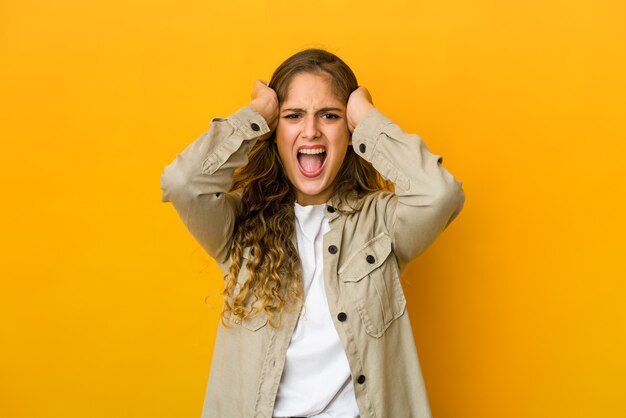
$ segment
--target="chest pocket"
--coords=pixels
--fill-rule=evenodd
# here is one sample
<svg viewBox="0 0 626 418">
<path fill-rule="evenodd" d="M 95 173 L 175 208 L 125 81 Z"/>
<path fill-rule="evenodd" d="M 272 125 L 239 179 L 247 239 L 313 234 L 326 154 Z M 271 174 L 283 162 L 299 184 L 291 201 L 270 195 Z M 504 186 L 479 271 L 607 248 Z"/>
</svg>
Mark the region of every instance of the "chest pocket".
<svg viewBox="0 0 626 418">
<path fill-rule="evenodd" d="M 260 313 L 259 315 L 253 318 L 248 318 L 241 320 L 238 318 L 232 318 L 229 311 L 225 316 L 229 324 L 235 327 L 240 326 L 250 331 L 257 331 L 267 324 L 268 320 L 265 312 Z M 237 279 L 237 288 L 236 292 L 239 292 L 240 287 L 248 280 L 249 276 L 247 265 L 250 259 L 250 251 L 251 247 L 247 247 L 243 248 L 241 266 Z M 257 301 L 253 304 L 248 303 L 247 307 L 249 311 L 253 306 L 257 306 L 261 303 Z"/>
<path fill-rule="evenodd" d="M 377 338 L 381 337 L 392 322 L 404 313 L 406 305 L 406 301 L 400 281 L 399 271 L 395 257 L 391 250 L 391 240 L 389 236 L 383 233 L 370 240 L 348 257 L 338 272 L 339 277 L 344 283 L 349 300 L 356 306 L 367 333 L 372 336 Z"/>
</svg>

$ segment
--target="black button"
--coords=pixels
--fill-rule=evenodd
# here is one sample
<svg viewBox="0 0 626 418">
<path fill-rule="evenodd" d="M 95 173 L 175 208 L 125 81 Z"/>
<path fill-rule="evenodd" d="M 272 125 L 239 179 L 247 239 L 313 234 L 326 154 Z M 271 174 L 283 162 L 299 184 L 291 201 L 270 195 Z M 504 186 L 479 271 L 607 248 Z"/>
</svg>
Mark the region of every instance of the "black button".
<svg viewBox="0 0 626 418">
<path fill-rule="evenodd" d="M 258 124 L 254 123 L 253 123 L 250 125 L 252 130 L 257 131 L 261 130 L 260 129 L 260 126 Z"/>
<path fill-rule="evenodd" d="M 335 208 L 331 206 L 327 206 L 327 211 L 330 213 L 335 213 Z"/>
<path fill-rule="evenodd" d="M 368 263 L 373 264 L 375 263 L 375 257 L 371 255 L 367 255 L 366 260 Z"/>
<path fill-rule="evenodd" d="M 366 145 L 362 143 L 359 145 L 359 149 L 361 153 L 365 153 L 366 149 Z"/>
<path fill-rule="evenodd" d="M 365 377 L 364 375 L 360 375 L 357 380 L 357 381 L 359 384 L 363 384 L 365 381 Z"/>
<path fill-rule="evenodd" d="M 346 313 L 342 312 L 341 312 L 337 315 L 337 319 L 342 322 L 344 322 L 347 318 L 347 317 Z"/>
<path fill-rule="evenodd" d="M 337 252 L 338 250 L 336 246 L 334 245 L 332 245 L 328 247 L 328 251 L 332 254 L 338 253 Z"/>
</svg>

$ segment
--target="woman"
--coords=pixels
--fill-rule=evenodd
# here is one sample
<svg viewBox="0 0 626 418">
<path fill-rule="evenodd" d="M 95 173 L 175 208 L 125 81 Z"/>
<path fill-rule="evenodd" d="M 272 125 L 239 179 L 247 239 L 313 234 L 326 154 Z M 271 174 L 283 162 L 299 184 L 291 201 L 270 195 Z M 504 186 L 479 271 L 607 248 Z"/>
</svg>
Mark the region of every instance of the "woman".
<svg viewBox="0 0 626 418">
<path fill-rule="evenodd" d="M 359 86 L 353 72 L 340 58 L 324 50 L 308 49 L 291 56 L 276 69 L 269 84 L 255 80 L 251 103 L 226 118 L 214 118 L 208 131 L 187 147 L 161 175 L 162 201 L 171 201 L 191 233 L 220 266 L 225 278 L 224 309 L 218 331 L 203 412 L 203 418 L 294 417 L 371 418 L 430 417 L 430 411 L 399 275 L 410 260 L 422 253 L 459 213 L 465 201 L 461 184 L 442 165 L 442 157 L 432 153 L 416 134 L 408 134 L 374 107 L 367 89 Z"/>
</svg>

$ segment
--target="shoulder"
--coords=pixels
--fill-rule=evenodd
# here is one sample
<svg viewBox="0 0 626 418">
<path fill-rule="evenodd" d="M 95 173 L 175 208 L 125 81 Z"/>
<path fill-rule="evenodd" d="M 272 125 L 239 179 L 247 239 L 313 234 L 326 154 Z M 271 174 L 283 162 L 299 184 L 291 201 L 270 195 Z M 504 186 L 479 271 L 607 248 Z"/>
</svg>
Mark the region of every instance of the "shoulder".
<svg viewBox="0 0 626 418">
<path fill-rule="evenodd" d="M 363 197 L 364 206 L 366 204 L 370 206 L 375 205 L 384 205 L 386 204 L 395 197 L 395 193 L 387 190 L 381 190 L 374 192 L 370 193 Z"/>
<path fill-rule="evenodd" d="M 391 215 L 394 211 L 397 201 L 397 196 L 393 192 L 382 190 L 367 194 L 367 195 L 350 203 L 358 210 L 346 215 L 346 228 L 367 231 L 387 232 L 391 223 Z"/>
<path fill-rule="evenodd" d="M 360 211 L 362 216 L 377 216 L 375 217 L 387 216 L 389 209 L 393 206 L 396 199 L 395 193 L 385 190 L 380 190 L 367 195 L 362 198 L 360 204 Z"/>
</svg>

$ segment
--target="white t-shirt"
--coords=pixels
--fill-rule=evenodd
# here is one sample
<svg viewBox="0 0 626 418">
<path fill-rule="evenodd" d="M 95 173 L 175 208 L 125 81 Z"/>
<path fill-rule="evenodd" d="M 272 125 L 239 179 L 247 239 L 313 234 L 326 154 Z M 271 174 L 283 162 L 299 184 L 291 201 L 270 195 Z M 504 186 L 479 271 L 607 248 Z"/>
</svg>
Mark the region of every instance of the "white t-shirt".
<svg viewBox="0 0 626 418">
<path fill-rule="evenodd" d="M 355 397 L 349 364 L 329 311 L 324 284 L 323 259 L 323 236 L 330 228 L 324 213 L 325 204 L 301 206 L 296 202 L 295 209 L 298 249 L 302 264 L 304 288 L 304 306 L 287 351 L 284 369 L 275 404 L 273 417 L 303 416 L 325 418 L 359 418 L 359 412 Z"/>
</svg>

